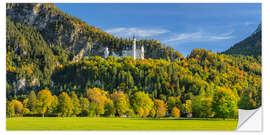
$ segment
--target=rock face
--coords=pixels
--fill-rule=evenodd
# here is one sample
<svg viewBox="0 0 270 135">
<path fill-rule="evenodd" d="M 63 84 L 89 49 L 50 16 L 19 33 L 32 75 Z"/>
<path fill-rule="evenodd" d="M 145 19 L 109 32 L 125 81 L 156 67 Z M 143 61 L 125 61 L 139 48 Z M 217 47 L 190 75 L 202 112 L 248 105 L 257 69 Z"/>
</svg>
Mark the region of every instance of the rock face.
<svg viewBox="0 0 270 135">
<path fill-rule="evenodd" d="M 55 72 L 57 67 L 60 68 L 68 62 L 76 62 L 86 56 L 104 56 L 104 52 L 107 47 L 110 54 L 108 55 L 118 57 L 123 55 L 123 51 L 124 49 L 132 46 L 132 40 L 122 38 L 118 38 L 95 27 L 90 25 L 78 18 L 73 17 L 61 11 L 53 4 L 45 3 L 41 4 L 29 3 L 8 3 L 6 6 L 7 41 L 6 45 L 7 51 L 7 78 L 10 91 L 19 90 L 22 92 L 26 89 L 34 87 L 53 86 L 54 84 L 50 81 L 52 73 Z M 139 46 L 145 46 L 145 58 L 166 59 L 170 58 L 170 60 L 182 58 L 184 57 L 172 48 L 168 46 L 163 45 L 156 40 L 145 40 L 144 39 L 134 42 Z M 101 85 L 100 83 L 96 82 L 96 85 Z"/>
<path fill-rule="evenodd" d="M 87 23 L 78 18 L 76 18 L 59 10 L 54 4 L 43 3 L 39 4 L 29 3 L 8 3 L 6 11 L 7 12 L 7 16 L 12 22 L 16 23 L 18 22 L 24 25 L 36 28 L 42 36 L 47 43 L 49 47 L 55 46 L 59 46 L 64 49 L 75 57 L 80 59 L 85 56 L 103 56 L 105 48 L 108 47 L 111 54 L 115 54 L 117 56 L 122 56 L 123 48 L 128 47 L 132 45 L 132 41 L 129 39 L 118 38 L 111 35 L 93 26 L 88 25 Z M 178 59 L 184 57 L 178 52 L 177 52 L 172 48 L 168 46 L 166 47 L 157 41 L 155 40 L 140 40 L 135 42 L 139 45 L 144 45 L 144 49 L 145 53 L 144 57 L 149 58 Z"/>
<path fill-rule="evenodd" d="M 83 28 L 88 25 L 83 22 L 62 12 L 58 9 L 52 4 L 7 4 L 7 17 L 11 19 L 15 23 L 17 22 L 31 26 L 35 27 L 39 30 L 43 37 L 46 41 L 48 45 L 59 45 L 65 49 L 73 53 L 78 57 L 81 58 L 85 56 L 102 56 L 104 48 L 101 44 L 99 44 L 95 41 L 93 39 L 90 35 L 90 33 L 85 32 Z M 95 48 L 96 51 L 92 51 L 91 48 Z"/>
<path fill-rule="evenodd" d="M 27 79 L 23 78 L 19 80 L 18 79 L 16 86 L 18 91 L 19 90 L 24 90 L 26 85 L 26 80 Z"/>
</svg>

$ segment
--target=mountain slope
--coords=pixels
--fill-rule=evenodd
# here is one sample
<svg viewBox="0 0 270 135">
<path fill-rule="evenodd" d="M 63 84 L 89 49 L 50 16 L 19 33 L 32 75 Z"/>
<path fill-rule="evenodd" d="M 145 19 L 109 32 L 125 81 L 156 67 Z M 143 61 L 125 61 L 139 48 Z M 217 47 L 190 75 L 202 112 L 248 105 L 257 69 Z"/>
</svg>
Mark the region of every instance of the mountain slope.
<svg viewBox="0 0 270 135">
<path fill-rule="evenodd" d="M 6 38 L 7 44 L 6 43 L 7 49 L 6 56 L 7 64 L 6 62 L 7 76 L 7 89 L 10 90 L 15 89 L 20 90 L 24 90 L 28 87 L 45 86 L 50 84 L 50 77 L 55 67 L 65 63 L 68 61 L 68 56 L 66 51 L 56 46 L 54 47 L 49 47 L 38 30 L 34 27 L 32 27 L 19 23 L 14 24 L 11 20 L 7 18 L 6 26 L 7 26 L 7 34 Z"/>
<path fill-rule="evenodd" d="M 34 27 L 36 27 L 39 31 L 48 45 L 53 46 L 59 46 L 64 49 L 71 53 L 77 58 L 81 58 L 85 56 L 103 56 L 105 47 L 108 47 L 110 52 L 114 52 L 118 55 L 122 55 L 122 50 L 127 46 L 132 46 L 132 41 L 127 39 L 117 38 L 95 27 L 89 25 L 85 22 L 80 19 L 76 18 L 64 13 L 60 10 L 53 4 L 20 4 L 8 3 L 7 6 L 7 17 L 15 23 L 19 22 L 19 23 Z M 140 46 L 143 45 L 145 46 L 145 58 L 153 58 L 174 59 L 183 57 L 180 53 L 175 51 L 172 47 L 166 47 L 157 41 L 155 40 L 141 40 L 136 44 Z"/>
<path fill-rule="evenodd" d="M 227 54 L 239 54 L 249 56 L 253 56 L 258 57 L 256 56 L 261 56 L 262 47 L 261 38 L 261 23 L 256 30 L 248 37 L 245 39 L 234 45 L 230 48 L 224 52 L 222 53 Z"/>
<path fill-rule="evenodd" d="M 120 56 L 124 47 L 132 45 L 132 41 L 128 39 L 117 38 L 95 27 L 90 26 L 81 20 L 64 13 L 52 4 L 19 4 L 11 3 L 7 5 L 7 18 L 6 24 L 7 28 L 6 39 L 7 43 L 6 46 L 7 50 L 6 55 L 7 62 L 6 66 L 7 72 L 7 94 L 10 92 L 15 90 L 15 94 L 20 92 L 24 93 L 23 90 L 35 88 L 44 88 L 51 85 L 51 75 L 54 71 L 55 67 L 61 66 L 69 62 L 76 60 L 81 59 L 85 56 L 103 56 L 103 51 L 105 47 L 108 47 L 111 53 L 112 51 Z M 181 54 L 170 47 L 165 47 L 155 40 L 142 40 L 137 41 L 137 45 L 145 45 L 145 58 L 179 59 L 183 57 Z"/>
</svg>

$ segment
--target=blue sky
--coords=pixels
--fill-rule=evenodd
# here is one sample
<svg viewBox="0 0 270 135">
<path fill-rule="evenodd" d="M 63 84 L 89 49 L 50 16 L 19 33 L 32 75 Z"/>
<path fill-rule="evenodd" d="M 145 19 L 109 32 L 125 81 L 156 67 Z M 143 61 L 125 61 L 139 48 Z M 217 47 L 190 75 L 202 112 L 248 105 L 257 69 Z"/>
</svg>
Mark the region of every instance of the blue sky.
<svg viewBox="0 0 270 135">
<path fill-rule="evenodd" d="M 171 4 L 116 4 L 118 3 L 110 4 L 97 4 L 87 3 L 74 4 L 70 3 L 60 4 L 61 3 L 55 5 L 63 11 L 81 19 L 85 21 L 90 25 L 97 27 L 115 36 L 127 38 L 132 37 L 132 35 L 136 35 L 137 39 L 155 39 L 163 44 L 168 45 L 179 51 L 185 56 L 189 54 L 194 48 L 205 48 L 214 52 L 220 52 L 225 50 L 234 44 L 250 35 L 257 27 L 260 22 L 261 24 L 261 4 L 255 3 L 243 4 L 245 3 L 209 4 L 211 3 L 205 4 L 198 3 L 191 4 L 187 3 Z"/>
</svg>

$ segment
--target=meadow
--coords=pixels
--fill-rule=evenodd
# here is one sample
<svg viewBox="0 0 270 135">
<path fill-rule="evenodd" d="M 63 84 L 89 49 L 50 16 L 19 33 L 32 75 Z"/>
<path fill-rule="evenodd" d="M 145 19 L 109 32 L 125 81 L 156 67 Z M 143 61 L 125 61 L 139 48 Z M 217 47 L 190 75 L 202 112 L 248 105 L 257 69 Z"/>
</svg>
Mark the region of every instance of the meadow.
<svg viewBox="0 0 270 135">
<path fill-rule="evenodd" d="M 236 130 L 238 120 L 228 119 L 225 120 L 221 119 L 199 119 L 193 118 L 189 119 L 185 118 L 176 118 L 178 119 L 170 118 L 162 118 L 158 119 L 148 118 L 107 118 L 97 117 L 93 118 L 85 117 L 68 117 L 64 118 L 54 117 L 44 117 L 46 118 L 38 117 L 17 117 L 13 118 L 7 118 L 7 130 L 11 131 L 26 130 L 43 130 L 47 131 L 47 130 L 51 131 L 55 130 L 70 131 L 74 130 L 95 131 L 155 131 L 153 130 L 160 131 L 175 131 L 198 130 L 205 130 L 203 131 L 212 130 Z"/>
</svg>

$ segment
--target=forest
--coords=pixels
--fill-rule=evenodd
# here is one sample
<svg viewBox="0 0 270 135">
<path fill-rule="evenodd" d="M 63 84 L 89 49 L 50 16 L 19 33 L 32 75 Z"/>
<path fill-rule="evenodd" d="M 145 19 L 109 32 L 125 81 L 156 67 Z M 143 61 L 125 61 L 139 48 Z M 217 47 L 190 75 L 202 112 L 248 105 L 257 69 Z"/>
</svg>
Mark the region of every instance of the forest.
<svg viewBox="0 0 270 135">
<path fill-rule="evenodd" d="M 52 116 L 57 117 L 70 117 L 74 116 L 83 117 L 152 117 L 156 118 L 165 117 L 187 117 L 210 118 L 237 118 L 237 109 L 252 109 L 260 107 L 262 91 L 261 54 L 255 54 L 262 51 L 253 50 L 248 54 L 237 54 L 242 45 L 233 53 L 216 53 L 203 49 L 194 49 L 188 56 L 184 57 L 178 52 L 169 46 L 163 45 L 156 40 L 140 39 L 136 44 L 145 46 L 145 60 L 135 59 L 130 57 L 120 58 L 114 57 L 102 58 L 100 54 L 95 54 L 95 48 L 82 58 L 76 59 L 82 47 L 79 41 L 83 41 L 109 47 L 110 51 L 119 52 L 126 47 L 131 46 L 131 40 L 115 37 L 101 30 L 87 24 L 79 19 L 66 14 L 57 9 L 54 5 L 46 4 L 40 10 L 40 14 L 37 18 L 47 17 L 52 14 L 58 21 L 50 21 L 43 31 L 38 26 L 34 26 L 24 23 L 25 19 L 13 18 L 11 12 L 17 12 L 22 15 L 14 17 L 21 17 L 28 12 L 19 12 L 23 8 L 32 10 L 37 4 L 9 4 L 12 8 L 8 10 L 7 24 L 6 65 L 6 77 L 7 117 L 33 116 L 42 117 Z M 81 35 L 70 34 L 77 30 L 76 26 L 80 28 Z M 246 42 L 260 39 L 260 34 Z M 72 41 L 65 39 L 65 35 L 69 35 L 68 39 L 75 39 Z"/>
<path fill-rule="evenodd" d="M 261 106 L 261 71 L 260 60 L 250 56 L 231 56 L 222 54 L 218 54 L 202 49 L 195 49 L 189 56 L 181 60 L 169 61 L 162 59 L 147 59 L 143 60 L 139 59 L 134 60 L 130 57 L 121 58 L 109 57 L 105 59 L 98 56 L 94 57 L 89 57 L 77 62 L 69 62 L 63 65 L 58 65 L 52 73 L 51 78 L 53 85 L 42 89 L 35 89 L 17 92 L 17 95 L 13 95 L 7 105 L 7 116 L 58 116 L 88 116 L 92 117 L 96 116 L 123 117 L 162 117 L 166 116 L 181 117 L 185 117 L 189 116 L 196 117 L 237 118 L 237 108 L 249 109 L 253 109 Z"/>
</svg>

